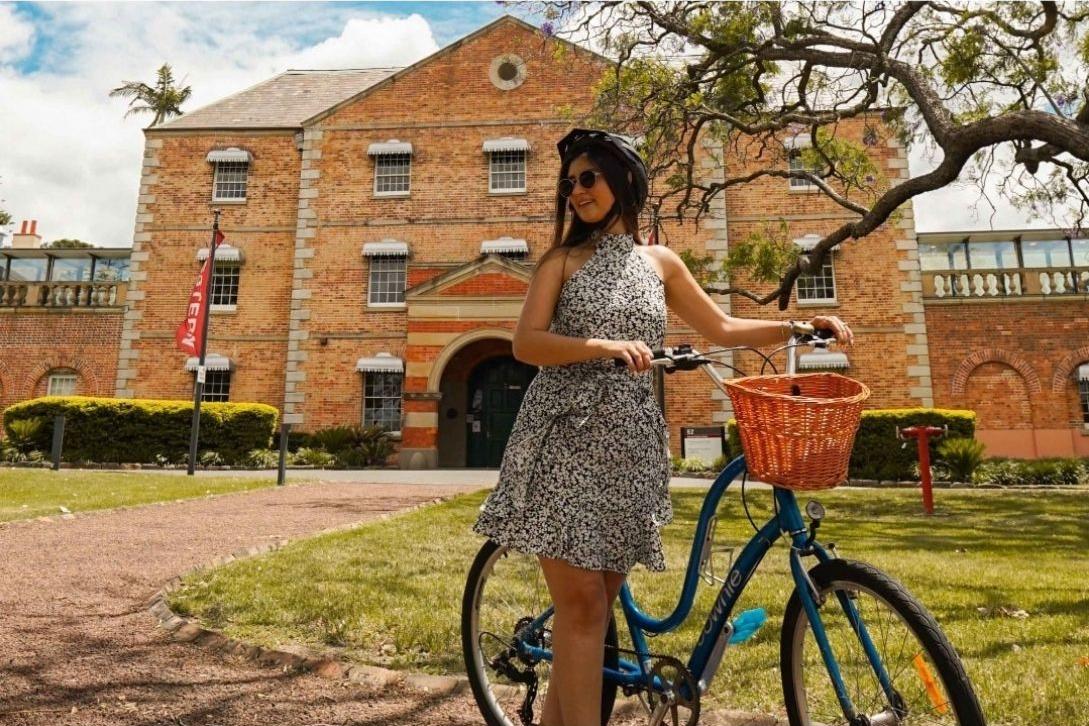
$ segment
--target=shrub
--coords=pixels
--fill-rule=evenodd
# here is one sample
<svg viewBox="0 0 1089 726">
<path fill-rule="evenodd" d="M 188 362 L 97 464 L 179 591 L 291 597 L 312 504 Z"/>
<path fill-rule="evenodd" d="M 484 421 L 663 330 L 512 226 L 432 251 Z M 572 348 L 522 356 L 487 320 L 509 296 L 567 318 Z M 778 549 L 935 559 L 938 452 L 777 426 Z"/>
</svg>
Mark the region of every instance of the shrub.
<svg viewBox="0 0 1089 726">
<path fill-rule="evenodd" d="M 12 447 L 22 454 L 34 449 L 42 430 L 44 421 L 40 418 L 27 418 L 25 419 L 13 419 L 7 429 L 7 433 Z"/>
<path fill-rule="evenodd" d="M 332 454 L 321 449 L 303 447 L 292 455 L 292 463 L 296 464 L 313 466 L 321 468 L 327 468 L 333 466 L 336 460 Z"/>
<path fill-rule="evenodd" d="M 940 464 L 948 474 L 952 481 L 963 482 L 971 482 L 973 474 L 983 460 L 985 446 L 980 442 L 973 439 L 951 438 L 939 441 L 937 454 L 940 460 Z"/>
<path fill-rule="evenodd" d="M 387 432 L 376 426 L 367 427 L 344 425 L 315 431 L 310 436 L 311 447 L 320 448 L 334 455 L 337 466 L 353 468 L 384 464 L 386 459 L 394 449 Z"/>
<path fill-rule="evenodd" d="M 983 462 L 976 471 L 973 477 L 974 483 L 1004 486 L 1070 486 L 1089 483 L 1089 469 L 1084 462 L 1070 458 L 1053 458 L 1033 460 L 1001 459 L 991 459 Z"/>
<path fill-rule="evenodd" d="M 12 435 L 12 423 L 20 419 L 39 418 L 46 422 L 34 438 L 33 449 L 49 450 L 54 416 L 61 414 L 66 416 L 63 456 L 64 461 L 83 461 L 117 463 L 153 463 L 159 460 L 183 461 L 188 453 L 192 412 L 192 402 L 173 400 L 121 399 L 71 396 L 38 398 L 15 404 L 4 411 L 4 426 L 8 436 Z M 277 422 L 278 410 L 265 404 L 249 403 L 206 403 L 201 405 L 200 452 L 215 451 L 226 463 L 236 463 L 253 449 L 269 447 Z"/>
<path fill-rule="evenodd" d="M 279 454 L 277 450 L 267 449 L 255 449 L 248 452 L 241 463 L 247 468 L 262 469 L 277 468 L 279 464 Z"/>
<path fill-rule="evenodd" d="M 896 429 L 914 425 L 949 426 L 949 437 L 974 439 L 975 413 L 967 410 L 911 408 L 907 409 L 875 409 L 863 411 L 859 429 L 856 436 L 849 465 L 850 478 L 892 481 L 906 480 L 913 477 L 913 465 L 917 464 L 917 449 L 914 441 L 901 442 L 896 437 Z M 741 453 L 742 448 L 736 420 L 731 419 L 727 426 L 729 450 Z M 932 461 L 937 458 L 935 450 L 940 439 L 931 439 L 930 444 Z"/>
</svg>

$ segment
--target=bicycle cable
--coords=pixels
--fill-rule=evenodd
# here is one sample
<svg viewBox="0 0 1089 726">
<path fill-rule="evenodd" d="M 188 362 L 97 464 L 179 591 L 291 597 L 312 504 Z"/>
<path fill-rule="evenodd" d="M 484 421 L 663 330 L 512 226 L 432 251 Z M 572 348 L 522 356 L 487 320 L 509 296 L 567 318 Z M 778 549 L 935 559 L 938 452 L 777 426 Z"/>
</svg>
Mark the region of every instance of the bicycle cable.
<svg viewBox="0 0 1089 726">
<path fill-rule="evenodd" d="M 752 517 L 748 507 L 746 490 L 747 478 L 747 468 L 743 473 L 741 489 L 741 497 L 743 508 L 748 519 L 755 532 L 759 533 L 760 530 Z"/>
</svg>

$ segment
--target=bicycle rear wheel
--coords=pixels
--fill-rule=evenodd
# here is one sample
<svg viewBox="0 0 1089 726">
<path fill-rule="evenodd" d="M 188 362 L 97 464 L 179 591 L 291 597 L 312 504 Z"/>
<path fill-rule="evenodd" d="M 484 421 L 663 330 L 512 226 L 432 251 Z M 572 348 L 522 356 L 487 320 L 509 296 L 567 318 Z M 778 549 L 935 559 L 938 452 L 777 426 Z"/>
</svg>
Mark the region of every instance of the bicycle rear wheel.
<svg viewBox="0 0 1089 726">
<path fill-rule="evenodd" d="M 543 613 L 552 603 L 537 557 L 514 551 L 488 540 L 482 547 L 471 566 L 464 592 L 462 610 L 462 645 L 467 675 L 475 699 L 488 726 L 528 726 L 539 722 L 549 682 L 552 661 L 522 658 L 513 646 L 517 628 Z M 606 666 L 616 669 L 618 639 L 615 621 L 611 617 L 604 644 L 604 661 Z M 617 687 L 616 683 L 604 682 L 602 688 L 602 725 L 607 724 L 615 702 Z M 551 648 L 550 620 L 541 631 L 528 635 L 526 641 L 538 647 Z M 536 692 L 528 711 L 524 710 L 530 690 Z"/>
<path fill-rule="evenodd" d="M 818 565 L 808 572 L 819 592 L 826 597 L 818 610 L 847 692 L 858 713 L 869 720 L 850 720 L 844 715 L 797 591 L 788 602 L 781 637 L 781 669 L 785 701 L 790 726 L 852 726 L 863 723 L 873 726 L 985 726 L 985 719 L 961 660 L 931 614 L 898 583 L 870 565 L 834 559 Z M 893 686 L 890 693 L 881 683 L 843 604 L 844 599 L 854 607 Z"/>
</svg>

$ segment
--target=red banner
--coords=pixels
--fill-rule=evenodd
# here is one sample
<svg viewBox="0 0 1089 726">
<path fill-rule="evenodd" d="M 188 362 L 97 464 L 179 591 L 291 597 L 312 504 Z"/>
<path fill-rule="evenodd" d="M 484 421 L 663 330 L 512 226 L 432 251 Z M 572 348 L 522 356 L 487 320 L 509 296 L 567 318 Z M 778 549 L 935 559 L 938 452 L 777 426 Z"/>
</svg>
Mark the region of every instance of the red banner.
<svg viewBox="0 0 1089 726">
<path fill-rule="evenodd" d="M 204 327 L 204 317 L 206 313 L 206 299 L 209 292 L 212 274 L 210 255 L 204 261 L 193 285 L 185 318 L 176 330 L 175 341 L 178 349 L 192 356 L 199 356 L 201 347 L 201 338 Z M 225 236 L 217 229 L 215 235 L 215 245 L 217 249 L 223 241 Z"/>
</svg>

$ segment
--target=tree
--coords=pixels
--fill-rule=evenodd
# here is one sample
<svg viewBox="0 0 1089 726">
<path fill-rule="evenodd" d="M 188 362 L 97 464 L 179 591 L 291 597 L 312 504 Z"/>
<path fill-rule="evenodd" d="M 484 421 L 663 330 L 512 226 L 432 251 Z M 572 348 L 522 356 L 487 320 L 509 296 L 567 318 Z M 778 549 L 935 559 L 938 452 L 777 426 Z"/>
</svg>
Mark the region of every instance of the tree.
<svg viewBox="0 0 1089 726">
<path fill-rule="evenodd" d="M 43 248 L 50 249 L 90 249 L 96 247 L 92 244 L 76 239 L 62 238 L 42 246 Z"/>
<path fill-rule="evenodd" d="M 180 88 L 176 85 L 170 65 L 165 63 L 157 70 L 157 80 L 154 87 L 142 82 L 132 81 L 125 81 L 123 85 L 110 91 L 109 96 L 130 98 L 129 104 L 130 108 L 125 115 L 126 119 L 129 115 L 140 113 L 154 113 L 151 125 L 155 126 L 173 116 L 182 115 L 181 106 L 191 95 L 191 86 Z"/>
<path fill-rule="evenodd" d="M 762 304 L 776 300 L 785 309 L 798 274 L 818 270 L 826 253 L 845 240 L 865 238 L 915 196 L 947 186 L 964 174 L 993 206 L 984 186 L 991 174 L 999 174 L 999 195 L 1034 219 L 1047 215 L 1055 226 L 1081 231 L 1089 213 L 1089 4 L 1084 2 L 984 3 L 909 2 L 685 2 L 542 3 L 549 21 L 543 29 L 576 43 L 601 48 L 615 63 L 598 88 L 590 121 L 644 136 L 644 151 L 655 175 L 666 183 L 651 201 L 656 214 L 667 201 L 678 217 L 703 215 L 722 190 L 763 177 L 805 178 L 852 217 L 821 240 L 809 254 L 798 255 L 782 231 L 764 232 L 738 245 L 722 274 L 739 266 L 750 270 L 756 280 L 780 282 L 770 295 L 708 284 L 708 291 L 742 294 Z M 907 179 L 881 180 L 864 146 L 888 130 L 909 148 L 921 144 L 940 160 L 933 170 Z M 696 140 L 707 135 L 718 140 L 741 165 L 760 158 L 760 168 L 712 182 L 701 179 L 696 166 Z M 790 167 L 785 136 L 807 132 L 812 144 L 801 152 L 801 163 Z M 852 118 L 867 126 L 862 146 L 836 134 L 838 122 Z"/>
</svg>

